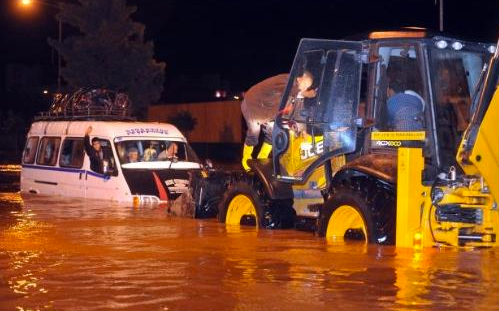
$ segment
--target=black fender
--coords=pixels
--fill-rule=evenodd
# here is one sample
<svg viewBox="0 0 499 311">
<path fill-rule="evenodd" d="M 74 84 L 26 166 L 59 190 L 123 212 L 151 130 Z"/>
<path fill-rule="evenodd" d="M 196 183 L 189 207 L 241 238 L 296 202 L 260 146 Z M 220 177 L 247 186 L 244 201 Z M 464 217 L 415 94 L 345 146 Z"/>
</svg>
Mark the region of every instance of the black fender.
<svg viewBox="0 0 499 311">
<path fill-rule="evenodd" d="M 381 178 L 376 175 L 372 175 L 364 171 L 353 168 L 344 168 L 336 173 L 333 178 L 331 186 L 328 192 L 328 196 L 324 199 L 326 199 L 334 193 L 334 188 L 340 185 L 347 183 L 352 183 L 352 181 L 356 181 L 362 180 L 365 182 L 375 184 L 394 194 L 396 193 L 396 184 Z"/>
<path fill-rule="evenodd" d="M 341 174 L 346 174 L 351 171 L 357 172 L 357 174 L 365 174 L 365 176 L 371 176 L 388 183 L 392 184 L 396 184 L 397 178 L 397 155 L 394 151 L 389 153 L 373 153 L 360 156 L 350 161 L 337 172 L 333 178 L 333 181 L 343 175 Z"/>
<path fill-rule="evenodd" d="M 253 172 L 255 177 L 261 182 L 269 199 L 274 200 L 282 200 L 293 199 L 293 195 L 292 184 L 278 181 L 273 175 L 273 164 L 271 159 L 255 159 L 247 161 L 248 165 Z"/>
<path fill-rule="evenodd" d="M 361 156 L 349 162 L 336 172 L 332 178 L 326 193 L 324 193 L 324 200 L 327 200 L 334 190 L 335 187 L 346 182 L 349 182 L 353 179 L 363 179 L 368 180 L 371 182 L 379 182 L 390 192 L 396 193 L 397 169 L 397 155 L 389 153 L 391 154 L 369 154 Z"/>
</svg>

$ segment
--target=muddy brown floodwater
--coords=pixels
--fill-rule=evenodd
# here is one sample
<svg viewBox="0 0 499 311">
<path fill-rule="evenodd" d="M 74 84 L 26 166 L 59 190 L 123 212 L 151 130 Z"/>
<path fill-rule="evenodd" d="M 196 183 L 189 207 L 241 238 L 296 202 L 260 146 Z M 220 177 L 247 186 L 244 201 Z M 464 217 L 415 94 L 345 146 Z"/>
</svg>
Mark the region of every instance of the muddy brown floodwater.
<svg viewBox="0 0 499 311">
<path fill-rule="evenodd" d="M 242 311 L 283 310 L 499 310 L 499 256 L 495 249 L 470 250 L 432 249 L 419 252 L 391 247 L 365 246 L 361 244 L 330 244 L 310 233 L 291 230 L 272 231 L 249 228 L 228 228 L 214 220 L 198 220 L 171 216 L 163 206 L 135 207 L 105 202 L 36 197 L 22 197 L 17 193 L 19 166 L 0 166 L 0 310 L 238 310 Z"/>
</svg>

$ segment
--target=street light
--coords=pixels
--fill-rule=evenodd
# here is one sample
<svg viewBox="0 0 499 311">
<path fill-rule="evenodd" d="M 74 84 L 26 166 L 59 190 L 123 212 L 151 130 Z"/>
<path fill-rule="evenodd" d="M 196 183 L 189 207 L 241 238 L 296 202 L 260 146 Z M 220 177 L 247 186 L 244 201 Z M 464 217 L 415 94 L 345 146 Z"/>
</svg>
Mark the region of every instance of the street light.
<svg viewBox="0 0 499 311">
<path fill-rule="evenodd" d="M 34 3 L 55 8 L 60 8 L 59 5 L 52 3 L 44 1 L 36 0 L 21 0 L 18 2 L 22 5 L 20 6 L 26 7 L 30 6 Z M 61 64 L 62 66 L 61 56 L 59 52 L 58 53 L 58 64 L 57 85 L 57 91 L 60 92 L 61 86 Z M 58 22 L 58 42 L 61 43 L 62 41 L 62 23 L 59 19 Z"/>
</svg>

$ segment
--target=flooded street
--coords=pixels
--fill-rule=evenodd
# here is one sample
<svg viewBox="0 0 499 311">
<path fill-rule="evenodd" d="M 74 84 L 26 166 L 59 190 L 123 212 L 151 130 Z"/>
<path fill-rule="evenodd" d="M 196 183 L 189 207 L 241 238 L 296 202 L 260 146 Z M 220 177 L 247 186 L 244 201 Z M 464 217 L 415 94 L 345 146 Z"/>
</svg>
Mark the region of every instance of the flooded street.
<svg viewBox="0 0 499 311">
<path fill-rule="evenodd" d="M 228 228 L 214 220 L 197 220 L 172 216 L 165 207 L 153 206 L 136 208 L 107 202 L 70 200 L 58 198 L 22 197 L 17 193 L 19 166 L 0 166 L 0 310 L 239 310 L 243 311 L 274 310 L 499 310 L 499 256 L 496 249 L 475 250 L 431 249 L 421 253 L 389 247 L 364 246 L 360 244 L 332 245 L 310 233 L 291 230 L 272 231 L 249 228 Z"/>
</svg>

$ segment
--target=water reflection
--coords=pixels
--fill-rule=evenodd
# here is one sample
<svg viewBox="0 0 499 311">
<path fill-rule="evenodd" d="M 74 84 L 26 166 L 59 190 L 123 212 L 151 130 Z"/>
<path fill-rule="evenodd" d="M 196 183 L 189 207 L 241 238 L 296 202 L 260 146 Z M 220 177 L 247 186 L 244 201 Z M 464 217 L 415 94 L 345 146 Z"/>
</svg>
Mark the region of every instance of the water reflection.
<svg viewBox="0 0 499 311">
<path fill-rule="evenodd" d="M 0 164 L 0 192 L 13 192 L 18 190 L 20 183 L 19 174 L 21 169 L 21 165 L 10 165 Z"/>
<path fill-rule="evenodd" d="M 423 252 L 353 243 L 329 243 L 309 233 L 290 230 L 274 231 L 225 226 L 213 220 L 197 220 L 172 216 L 166 207 L 146 206 L 140 208 L 108 202 L 27 196 L 23 199 L 17 192 L 0 192 L 0 310 L 94 310 L 115 309 L 138 310 L 413 310 L 495 310 L 499 304 L 496 293 L 499 268 L 496 250 L 476 250 L 430 249 Z"/>
</svg>

